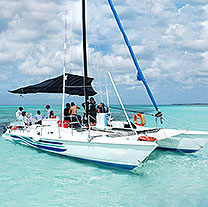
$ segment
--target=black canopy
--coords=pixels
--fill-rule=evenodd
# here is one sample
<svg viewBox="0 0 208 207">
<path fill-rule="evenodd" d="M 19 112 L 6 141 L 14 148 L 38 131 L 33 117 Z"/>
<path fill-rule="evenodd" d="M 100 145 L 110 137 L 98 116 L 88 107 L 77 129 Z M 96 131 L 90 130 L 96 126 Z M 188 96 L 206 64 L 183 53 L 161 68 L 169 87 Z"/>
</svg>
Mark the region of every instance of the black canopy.
<svg viewBox="0 0 208 207">
<path fill-rule="evenodd" d="M 49 79 L 37 84 L 24 87 L 14 90 L 8 92 L 20 94 L 35 93 L 63 93 L 63 75 L 62 75 L 55 78 Z M 84 77 L 82 76 L 75 75 L 66 73 L 66 83 L 65 92 L 66 94 L 75 95 L 84 96 Z M 91 84 L 93 80 L 93 78 L 89 78 L 88 76 L 87 80 L 87 84 L 86 82 L 88 96 L 92 96 L 96 94 L 96 93 L 92 87 Z"/>
</svg>

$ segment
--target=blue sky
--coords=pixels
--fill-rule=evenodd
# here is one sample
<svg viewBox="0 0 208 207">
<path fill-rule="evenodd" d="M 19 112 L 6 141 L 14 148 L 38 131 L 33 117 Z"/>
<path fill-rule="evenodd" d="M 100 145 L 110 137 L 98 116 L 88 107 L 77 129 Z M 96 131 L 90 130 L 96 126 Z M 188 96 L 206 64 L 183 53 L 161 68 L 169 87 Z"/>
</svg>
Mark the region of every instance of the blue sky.
<svg viewBox="0 0 208 207">
<path fill-rule="evenodd" d="M 187 103 L 208 103 L 208 26 L 208 0 L 191 0 L 187 1 L 177 0 L 113 0 L 115 5 L 138 60 L 158 104 Z M 61 104 L 61 95 L 48 94 L 32 95 L 27 95 L 23 98 L 17 95 L 9 94 L 8 90 L 35 83 L 61 74 L 63 66 L 64 18 L 64 10 L 68 9 L 68 28 L 67 33 L 68 37 L 67 52 L 67 71 L 76 74 L 82 74 L 82 50 L 81 27 L 81 1 L 49 0 L 42 1 L 38 0 L 25 1 L 5 0 L 0 0 L 0 85 L 1 105 L 6 104 L 18 105 L 23 104 Z M 151 104 L 142 84 L 136 80 L 136 71 L 110 9 L 106 0 L 88 0 L 87 9 L 87 24 L 88 60 L 89 76 L 95 77 L 94 86 L 98 93 L 96 97 L 97 101 L 105 100 L 105 86 L 106 73 L 110 71 L 116 83 L 121 96 L 125 104 Z M 118 101 L 108 78 L 107 77 L 108 88 L 110 95 L 110 102 L 118 105 Z M 81 103 L 83 98 L 77 97 L 68 97 L 66 101 Z"/>
</svg>

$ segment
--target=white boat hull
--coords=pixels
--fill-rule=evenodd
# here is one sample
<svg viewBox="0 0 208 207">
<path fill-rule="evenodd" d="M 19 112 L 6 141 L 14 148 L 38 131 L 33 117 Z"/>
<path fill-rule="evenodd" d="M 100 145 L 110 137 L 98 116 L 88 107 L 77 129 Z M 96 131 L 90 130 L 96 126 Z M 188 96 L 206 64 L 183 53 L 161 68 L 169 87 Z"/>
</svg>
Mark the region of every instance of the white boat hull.
<svg viewBox="0 0 208 207">
<path fill-rule="evenodd" d="M 115 138 L 103 137 L 99 137 L 94 139 L 89 142 L 87 138 L 87 134 L 79 133 L 80 137 L 77 137 L 77 132 L 75 132 L 74 136 L 69 136 L 71 128 L 68 132 L 64 129 L 61 129 L 64 136 L 60 137 L 55 133 L 47 138 L 43 135 L 38 138 L 37 137 L 34 132 L 38 132 L 35 128 L 36 131 L 31 130 L 28 132 L 25 130 L 8 130 L 3 134 L 3 138 L 7 139 L 16 143 L 22 144 L 49 152 L 71 157 L 83 160 L 94 162 L 104 165 L 112 166 L 127 169 L 132 169 L 138 166 L 139 163 L 144 161 L 157 146 L 157 144 L 155 143 L 140 142 L 132 140 L 129 140 L 129 137 Z M 50 131 L 49 127 L 46 131 Z"/>
<path fill-rule="evenodd" d="M 136 130 L 139 134 L 139 136 L 146 136 L 153 137 L 157 139 L 156 143 L 158 144 L 158 148 L 160 149 L 171 150 L 175 150 L 187 153 L 191 153 L 195 152 L 199 150 L 208 143 L 208 132 L 198 131 L 181 130 L 167 129 L 159 129 L 149 128 L 141 126 L 138 126 Z M 128 123 L 125 122 L 115 122 L 114 127 L 124 129 L 124 125 Z"/>
<path fill-rule="evenodd" d="M 201 149 L 205 145 L 208 143 L 208 134 L 207 132 L 197 131 L 177 130 L 169 129 L 160 129 L 158 132 L 154 133 L 150 133 L 150 136 L 152 136 L 156 138 L 157 139 L 156 143 L 158 144 L 158 148 L 162 149 L 171 150 L 175 150 L 187 153 L 192 153 L 197 151 Z"/>
<path fill-rule="evenodd" d="M 168 138 L 161 140 L 155 142 L 158 144 L 158 149 L 173 150 L 175 150 L 187 153 L 193 153 L 201 149 L 208 141 L 206 139 L 202 138 L 201 139 L 199 138 L 194 139 L 186 138 Z"/>
</svg>

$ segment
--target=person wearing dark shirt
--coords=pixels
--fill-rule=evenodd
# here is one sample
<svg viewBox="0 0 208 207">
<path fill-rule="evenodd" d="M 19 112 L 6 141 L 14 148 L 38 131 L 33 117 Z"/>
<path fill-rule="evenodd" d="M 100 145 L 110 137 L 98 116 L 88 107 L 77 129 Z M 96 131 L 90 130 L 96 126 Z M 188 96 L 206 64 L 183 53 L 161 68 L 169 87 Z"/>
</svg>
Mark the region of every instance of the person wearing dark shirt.
<svg viewBox="0 0 208 207">
<path fill-rule="evenodd" d="M 84 111 L 83 118 L 83 124 L 87 125 L 88 127 L 87 119 L 85 111 Z M 82 103 L 82 107 L 85 109 L 83 110 L 86 110 L 85 107 L 85 103 Z M 87 102 L 87 107 L 89 110 L 89 102 Z"/>
<path fill-rule="evenodd" d="M 96 107 L 96 103 L 93 97 L 90 98 L 89 106 L 90 120 L 90 124 L 91 126 L 95 126 L 96 124 L 96 116 L 97 112 Z"/>
<path fill-rule="evenodd" d="M 70 108 L 70 104 L 68 103 L 67 102 L 66 107 L 64 110 L 64 120 L 66 120 L 70 121 L 70 112 L 69 114 Z"/>
<path fill-rule="evenodd" d="M 88 102 L 87 100 L 87 108 L 89 109 L 90 121 L 89 119 L 90 123 L 90 126 L 95 126 L 96 124 L 96 113 L 97 115 L 96 103 L 93 97 L 92 96 Z M 83 123 L 86 125 L 88 125 L 87 121 L 86 123 L 87 118 L 86 120 L 86 114 L 84 113 L 83 119 Z M 82 103 L 83 108 L 85 109 L 85 103 Z"/>
<path fill-rule="evenodd" d="M 105 107 L 104 103 L 101 102 L 97 107 L 98 111 L 98 113 L 106 113 Z"/>
</svg>

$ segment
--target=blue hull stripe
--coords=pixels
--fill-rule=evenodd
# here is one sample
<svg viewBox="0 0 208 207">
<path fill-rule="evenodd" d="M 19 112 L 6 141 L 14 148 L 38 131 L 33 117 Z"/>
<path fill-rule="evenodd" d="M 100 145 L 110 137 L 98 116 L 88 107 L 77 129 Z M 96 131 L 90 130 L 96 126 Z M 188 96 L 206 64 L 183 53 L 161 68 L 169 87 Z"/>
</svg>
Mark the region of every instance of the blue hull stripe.
<svg viewBox="0 0 208 207">
<path fill-rule="evenodd" d="M 18 136 L 14 135 L 9 135 L 14 138 L 20 139 L 26 143 L 33 146 L 38 148 L 52 151 L 57 152 L 63 152 L 67 150 L 68 149 L 63 149 L 52 147 L 44 146 L 37 144 L 35 144 L 31 142 L 33 140 L 30 141 Z"/>
<path fill-rule="evenodd" d="M 63 145 L 63 143 L 59 142 L 48 141 L 40 140 L 39 142 L 51 144 Z"/>
<path fill-rule="evenodd" d="M 109 163 L 111 162 L 98 161 L 84 158 L 80 158 L 72 156 L 68 156 L 75 159 L 77 160 L 84 161 L 85 161 L 98 164 L 106 166 L 120 168 L 128 170 L 131 170 L 135 168 L 136 167 L 138 166 L 136 165 L 129 165 L 125 164 L 111 163 L 113 162 Z"/>
<path fill-rule="evenodd" d="M 158 147 L 157 148 L 157 149 L 166 150 L 173 151 L 177 151 L 187 153 L 193 153 L 198 151 L 199 150 L 188 149 L 184 149 L 172 148 Z"/>
</svg>

